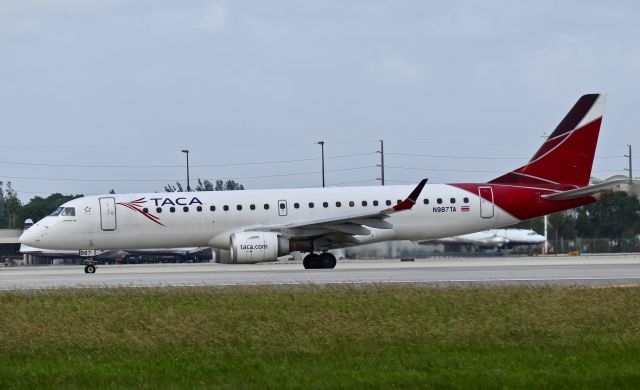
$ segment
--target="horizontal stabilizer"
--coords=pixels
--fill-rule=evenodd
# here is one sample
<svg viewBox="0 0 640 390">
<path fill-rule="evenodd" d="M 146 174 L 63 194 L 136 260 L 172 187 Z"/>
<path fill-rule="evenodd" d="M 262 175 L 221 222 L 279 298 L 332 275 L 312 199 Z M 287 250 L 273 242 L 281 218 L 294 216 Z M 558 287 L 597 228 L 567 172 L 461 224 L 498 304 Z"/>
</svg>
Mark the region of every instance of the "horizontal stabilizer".
<svg viewBox="0 0 640 390">
<path fill-rule="evenodd" d="M 550 200 L 564 200 L 582 198 L 610 191 L 622 184 L 628 183 L 628 179 L 617 179 L 615 180 L 602 183 L 585 187 L 547 195 L 543 195 L 542 198 Z"/>
</svg>

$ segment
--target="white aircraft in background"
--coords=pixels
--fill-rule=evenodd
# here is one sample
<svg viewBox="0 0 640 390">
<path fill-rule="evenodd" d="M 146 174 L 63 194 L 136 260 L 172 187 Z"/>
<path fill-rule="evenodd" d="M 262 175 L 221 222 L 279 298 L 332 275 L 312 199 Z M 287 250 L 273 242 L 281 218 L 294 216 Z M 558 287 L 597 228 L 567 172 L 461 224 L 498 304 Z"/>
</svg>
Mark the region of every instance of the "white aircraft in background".
<svg viewBox="0 0 640 390">
<path fill-rule="evenodd" d="M 420 242 L 420 244 L 429 244 L 436 243 L 460 245 L 470 245 L 485 248 L 511 248 L 521 246 L 534 246 L 541 245 L 546 241 L 545 237 L 532 230 L 522 229 L 493 229 L 459 236 L 445 238 L 429 241 Z"/>
<path fill-rule="evenodd" d="M 488 182 L 426 185 L 426 178 L 416 186 L 385 186 L 200 192 L 196 193 L 150 193 L 89 196 L 69 201 L 22 234 L 21 242 L 31 246 L 58 249 L 94 249 L 143 248 L 205 246 L 231 251 L 230 263 L 254 263 L 274 260 L 279 256 L 296 251 L 309 252 L 303 262 L 305 268 L 334 268 L 337 260 L 328 250 L 369 243 L 393 240 L 423 241 L 459 235 L 511 225 L 532 218 L 592 203 L 604 193 L 611 192 L 617 182 L 589 186 L 589 179 L 602 119 L 605 95 L 591 94 L 582 96 L 526 165 Z M 93 273 L 95 268 L 88 264 L 84 272 Z"/>
</svg>

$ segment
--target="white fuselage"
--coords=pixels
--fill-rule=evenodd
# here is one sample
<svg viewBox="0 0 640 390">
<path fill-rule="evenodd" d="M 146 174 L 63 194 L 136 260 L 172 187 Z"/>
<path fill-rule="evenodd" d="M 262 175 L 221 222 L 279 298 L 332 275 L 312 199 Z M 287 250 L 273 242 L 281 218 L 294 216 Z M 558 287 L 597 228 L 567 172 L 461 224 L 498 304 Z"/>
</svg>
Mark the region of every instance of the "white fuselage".
<svg viewBox="0 0 640 390">
<path fill-rule="evenodd" d="M 64 208 L 74 208 L 74 215 L 47 216 L 25 232 L 21 240 L 34 246 L 55 249 L 98 249 L 196 247 L 208 246 L 221 249 L 229 249 L 231 234 L 263 226 L 284 225 L 383 210 L 405 198 L 414 186 L 378 186 L 374 187 L 349 187 L 174 193 L 159 193 L 89 196 L 73 200 L 65 204 Z M 394 226 L 390 229 L 370 229 L 372 234 L 355 236 L 358 244 L 395 240 L 423 240 L 447 237 L 509 225 L 520 221 L 496 205 L 485 200 L 482 205 L 480 196 L 456 187 L 443 184 L 426 185 L 412 209 L 392 215 L 386 220 Z"/>
<path fill-rule="evenodd" d="M 531 246 L 543 244 L 546 240 L 544 236 L 537 234 L 534 230 L 518 229 L 492 229 L 490 230 L 435 240 L 435 242 L 448 244 L 473 245 L 499 248 L 506 245 L 517 246 Z"/>
</svg>

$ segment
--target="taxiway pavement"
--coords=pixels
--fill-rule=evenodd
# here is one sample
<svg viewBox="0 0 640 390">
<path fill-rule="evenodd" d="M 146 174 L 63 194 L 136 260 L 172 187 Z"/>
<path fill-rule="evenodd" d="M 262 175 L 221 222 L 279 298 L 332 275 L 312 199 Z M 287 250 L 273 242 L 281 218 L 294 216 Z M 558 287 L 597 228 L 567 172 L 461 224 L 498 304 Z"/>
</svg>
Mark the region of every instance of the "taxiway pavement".
<svg viewBox="0 0 640 390">
<path fill-rule="evenodd" d="M 438 285 L 495 284 L 545 284 L 596 285 L 640 284 L 640 254 L 618 256 L 609 255 L 595 256 L 565 257 L 561 256 L 466 259 L 453 258 L 417 260 L 413 262 L 401 262 L 397 260 L 374 260 L 340 261 L 334 270 L 304 270 L 301 263 L 284 262 L 249 265 L 235 265 L 208 263 L 184 264 L 116 265 L 98 266 L 96 274 L 84 274 L 82 266 L 52 266 L 0 267 L 0 290 L 67 288 L 144 287 L 187 286 L 279 285 L 325 284 L 373 284 L 405 283 Z"/>
</svg>

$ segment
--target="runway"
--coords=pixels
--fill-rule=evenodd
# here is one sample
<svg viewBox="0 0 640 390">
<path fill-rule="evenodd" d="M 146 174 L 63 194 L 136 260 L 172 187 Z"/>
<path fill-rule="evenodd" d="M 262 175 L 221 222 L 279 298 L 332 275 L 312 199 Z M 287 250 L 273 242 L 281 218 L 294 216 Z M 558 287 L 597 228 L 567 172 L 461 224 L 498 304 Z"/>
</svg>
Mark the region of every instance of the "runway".
<svg viewBox="0 0 640 390">
<path fill-rule="evenodd" d="M 250 265 L 230 265 L 210 263 L 186 264 L 121 265 L 99 266 L 96 274 L 84 274 L 82 266 L 0 267 L 0 290 L 67 288 L 202 286 L 336 284 L 383 284 L 404 283 L 433 285 L 526 284 L 612 285 L 625 284 L 640 284 L 640 254 L 615 256 L 545 257 L 485 258 L 481 259 L 425 259 L 412 262 L 366 260 L 352 261 L 340 261 L 334 270 L 304 270 L 300 263 L 269 263 Z"/>
</svg>

